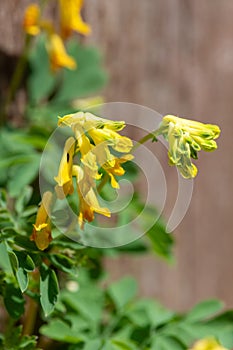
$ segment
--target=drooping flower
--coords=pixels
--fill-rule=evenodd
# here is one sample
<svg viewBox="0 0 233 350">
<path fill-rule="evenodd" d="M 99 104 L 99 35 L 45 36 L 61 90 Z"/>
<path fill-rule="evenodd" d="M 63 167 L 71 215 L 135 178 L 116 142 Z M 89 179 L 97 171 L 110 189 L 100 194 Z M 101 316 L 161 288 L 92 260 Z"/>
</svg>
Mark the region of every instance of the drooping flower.
<svg viewBox="0 0 233 350">
<path fill-rule="evenodd" d="M 77 65 L 76 62 L 73 57 L 69 56 L 66 50 L 62 40 L 60 36 L 54 33 L 50 34 L 48 34 L 48 38 L 47 43 L 46 45 L 49 56 L 50 63 L 51 69 L 54 73 L 55 72 L 60 68 L 64 67 L 72 70 L 76 69 Z"/>
<path fill-rule="evenodd" d="M 30 239 L 34 241 L 39 249 L 43 250 L 47 248 L 52 239 L 51 232 L 51 225 L 49 217 L 53 196 L 51 192 L 48 191 L 43 194 L 41 204 L 38 210 L 35 224 L 33 224 L 33 231 L 31 236 Z"/>
<path fill-rule="evenodd" d="M 101 207 L 98 201 L 97 196 L 94 189 L 90 184 L 88 187 L 88 179 L 86 179 L 86 175 L 81 167 L 76 165 L 77 166 L 73 166 L 73 175 L 76 176 L 78 196 L 79 196 L 79 210 L 78 221 L 81 229 L 83 229 L 85 221 L 92 222 L 94 219 L 94 212 L 98 213 L 107 217 L 111 216 L 109 209 Z"/>
<path fill-rule="evenodd" d="M 74 30 L 75 31 L 84 35 L 89 35 L 91 32 L 91 28 L 88 24 L 84 22 L 81 16 L 81 10 L 83 6 L 83 0 L 59 0 L 60 6 L 60 16 L 61 34 L 64 39 L 68 38 Z"/>
<path fill-rule="evenodd" d="M 227 350 L 226 348 L 222 346 L 214 339 L 210 338 L 205 338 L 207 339 L 204 339 L 197 341 L 194 345 L 190 350 Z"/>
<path fill-rule="evenodd" d="M 194 178 L 197 174 L 197 167 L 192 163 L 191 158 L 196 159 L 198 158 L 198 151 L 202 150 L 207 151 L 213 151 L 218 147 L 214 140 L 220 136 L 220 130 L 218 126 L 210 124 L 204 124 L 199 122 L 176 117 L 172 115 L 168 115 L 163 118 L 163 120 L 158 130 L 157 134 L 162 134 L 169 144 L 169 149 L 168 154 L 170 165 L 176 165 L 181 174 L 185 178 Z"/>
<path fill-rule="evenodd" d="M 26 33 L 30 35 L 36 36 L 37 35 L 40 33 L 40 27 L 39 23 L 40 17 L 40 9 L 38 5 L 36 4 L 30 4 L 26 9 L 24 16 L 23 23 L 23 27 Z"/>
<path fill-rule="evenodd" d="M 134 158 L 133 155 L 129 154 L 126 154 L 126 155 L 120 158 L 115 158 L 114 160 L 114 164 L 113 166 L 109 166 L 109 163 L 104 163 L 103 166 L 104 170 L 107 172 L 110 177 L 111 181 L 111 186 L 114 188 L 119 188 L 119 185 L 117 181 L 116 180 L 115 176 L 120 176 L 124 175 L 125 171 L 123 167 L 120 165 L 122 164 L 133 159 Z"/>
<path fill-rule="evenodd" d="M 58 199 L 62 199 L 68 195 L 73 193 L 74 187 L 73 189 L 72 174 L 73 159 L 75 148 L 75 140 L 72 136 L 66 140 L 59 168 L 58 175 L 54 178 L 57 183 L 57 184 L 55 188 Z"/>
</svg>

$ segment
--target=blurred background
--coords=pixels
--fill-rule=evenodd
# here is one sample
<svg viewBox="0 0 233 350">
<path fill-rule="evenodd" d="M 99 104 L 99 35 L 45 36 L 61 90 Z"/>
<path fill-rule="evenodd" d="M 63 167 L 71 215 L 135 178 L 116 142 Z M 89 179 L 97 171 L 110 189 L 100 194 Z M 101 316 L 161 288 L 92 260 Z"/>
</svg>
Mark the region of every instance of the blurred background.
<svg viewBox="0 0 233 350">
<path fill-rule="evenodd" d="M 202 299 L 216 297 L 222 299 L 228 307 L 233 307 L 233 240 L 232 229 L 233 167 L 231 151 L 232 147 L 233 83 L 233 2 L 228 0 L 132 0 L 121 1 L 117 0 L 85 0 L 84 16 L 93 29 L 92 36 L 84 40 L 99 47 L 103 53 L 106 68 L 110 77 L 108 85 L 104 92 L 106 102 L 118 101 L 135 103 L 147 106 L 164 115 L 169 113 L 206 122 L 219 124 L 222 130 L 218 150 L 212 154 L 201 154 L 199 161 L 200 172 L 195 180 L 195 186 L 190 208 L 183 221 L 174 233 L 177 241 L 176 250 L 176 263 L 170 266 L 154 257 L 145 256 L 136 258 L 124 256 L 114 260 L 106 260 L 106 266 L 114 279 L 124 275 L 134 275 L 139 281 L 141 295 L 156 297 L 168 307 L 178 310 L 185 310 Z M 25 8 L 32 1 L 26 0 L 2 0 L 0 7 L 0 66 L 1 70 L 0 89 L 2 95 L 23 45 L 21 24 Z M 173 192 L 174 170 L 167 167 L 169 187 Z M 25 99 L 23 91 L 17 95 L 16 102 L 19 111 Z M 163 149 L 163 156 L 166 161 L 166 154 Z"/>
</svg>

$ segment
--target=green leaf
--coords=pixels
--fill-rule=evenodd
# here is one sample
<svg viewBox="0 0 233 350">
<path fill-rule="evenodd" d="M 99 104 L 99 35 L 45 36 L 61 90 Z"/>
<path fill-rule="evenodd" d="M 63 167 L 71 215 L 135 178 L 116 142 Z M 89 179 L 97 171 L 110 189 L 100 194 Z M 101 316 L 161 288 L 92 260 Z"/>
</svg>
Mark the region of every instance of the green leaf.
<svg viewBox="0 0 233 350">
<path fill-rule="evenodd" d="M 102 349 L 103 350 L 134 350 L 137 348 L 128 340 L 124 340 L 110 339 L 112 340 L 107 340 L 105 344 Z"/>
<path fill-rule="evenodd" d="M 4 347 L 0 347 L 1 350 L 7 350 L 5 349 L 14 350 L 21 350 L 19 349 L 28 350 L 36 350 L 36 345 L 37 341 L 36 340 L 36 336 L 22 336 L 22 326 L 18 326 L 20 327 L 9 327 L 5 333 L 4 334 L 4 338 L 3 336 L 2 341 L 4 345 Z"/>
<path fill-rule="evenodd" d="M 72 260 L 66 256 L 61 254 L 49 254 L 48 257 L 54 266 L 61 270 L 62 271 L 71 275 L 75 276 L 77 275 L 77 271 L 75 268 L 73 260 Z"/>
<path fill-rule="evenodd" d="M 77 41 L 71 41 L 68 46 L 68 50 L 69 54 L 73 56 L 77 63 L 78 67 L 75 71 L 67 70 L 63 70 L 63 81 L 54 99 L 53 98 L 53 102 L 59 103 L 69 101 L 79 97 L 84 97 L 99 91 L 99 89 L 103 88 L 107 80 L 106 72 L 101 68 L 101 58 L 100 54 L 96 48 L 89 47 L 77 44 Z"/>
<path fill-rule="evenodd" d="M 178 340 L 174 337 L 158 336 L 154 336 L 153 340 L 152 338 L 152 343 L 150 349 L 153 350 L 186 350 L 185 346 Z"/>
<path fill-rule="evenodd" d="M 57 278 L 55 272 L 44 264 L 43 264 L 40 269 L 40 299 L 41 305 L 46 317 L 52 312 L 55 306 L 57 299 L 59 291 L 58 283 Z"/>
<path fill-rule="evenodd" d="M 17 319 L 24 313 L 24 305 L 25 301 L 20 290 L 18 288 L 17 289 L 13 283 L 7 283 L 4 292 L 4 303 L 7 310 L 11 317 Z"/>
<path fill-rule="evenodd" d="M 80 290 L 73 292 L 68 291 L 64 291 L 61 297 L 62 301 L 70 308 L 82 315 L 85 319 L 89 321 L 91 327 L 100 322 L 102 315 L 104 299 L 103 298 L 103 292 L 99 289 L 93 283 L 89 282 L 87 286 L 80 285 Z"/>
<path fill-rule="evenodd" d="M 227 348 L 232 349 L 233 347 L 233 333 L 232 329 L 221 333 L 218 338 L 218 339 L 221 344 L 222 345 Z"/>
<path fill-rule="evenodd" d="M 119 310 L 123 308 L 136 296 L 137 290 L 137 284 L 135 280 L 133 278 L 129 277 L 125 277 L 119 281 L 112 284 L 108 289 L 108 293 L 111 298 L 113 301 L 117 309 Z"/>
<path fill-rule="evenodd" d="M 48 55 L 45 48 L 45 38 L 41 35 L 37 40 L 34 50 L 31 51 L 31 55 L 29 57 L 29 63 L 31 72 L 30 73 L 28 81 L 28 87 L 29 97 L 32 103 L 37 103 L 44 99 L 51 93 L 55 86 L 56 81 L 56 77 L 51 71 L 49 65 L 49 60 Z"/>
<path fill-rule="evenodd" d="M 1 242 L 3 243 L 0 243 L 0 268 L 4 271 L 10 273 L 12 273 L 12 268 L 11 261 L 9 255 L 9 251 L 8 253 L 7 247 L 5 242 Z"/>
<path fill-rule="evenodd" d="M 135 241 L 125 245 L 114 248 L 114 251 L 117 251 L 123 253 L 129 253 L 134 254 L 144 253 L 148 251 L 148 247 L 147 246 L 142 239 L 139 239 Z"/>
<path fill-rule="evenodd" d="M 33 271 L 35 267 L 33 261 L 29 255 L 25 252 L 21 251 L 9 251 L 8 254 L 11 262 L 12 268 L 17 279 L 21 292 L 23 292 L 27 289 L 29 280 L 28 277 L 28 271 Z"/>
<path fill-rule="evenodd" d="M 29 237 L 24 236 L 20 235 L 19 235 L 14 238 L 15 244 L 22 248 L 23 248 L 29 251 L 36 251 L 34 250 L 38 251 L 38 249 L 35 244 L 34 241 L 30 241 Z"/>
<path fill-rule="evenodd" d="M 148 325 L 155 327 L 162 325 L 168 322 L 173 318 L 175 314 L 169 310 L 168 310 L 156 301 L 147 299 L 143 299 L 132 305 L 129 309 L 126 314 L 137 326 L 144 327 Z"/>
<path fill-rule="evenodd" d="M 86 343 L 85 344 L 83 350 L 100 350 L 102 342 L 100 339 L 94 339 L 96 340 L 91 340 Z"/>
<path fill-rule="evenodd" d="M 23 188 L 28 185 L 35 179 L 38 174 L 40 159 L 40 158 L 39 154 L 33 154 L 27 156 L 27 162 L 23 164 L 18 164 L 12 165 L 10 171 L 9 176 L 8 187 L 9 193 L 11 197 L 15 197 L 19 196 Z"/>
<path fill-rule="evenodd" d="M 16 212 L 19 214 L 23 212 L 26 205 L 29 201 L 32 195 L 33 191 L 32 187 L 28 186 L 26 186 L 21 192 L 19 196 L 16 200 L 15 207 Z"/>
<path fill-rule="evenodd" d="M 128 339 L 122 340 L 124 339 L 118 339 L 114 338 L 111 340 L 112 344 L 116 346 L 116 349 L 123 350 L 132 350 L 136 349 L 136 348 L 133 343 L 129 340 Z"/>
<path fill-rule="evenodd" d="M 62 342 L 72 343 L 75 344 L 81 342 L 86 341 L 86 337 L 85 335 L 80 333 L 80 331 L 66 323 L 58 319 L 54 319 L 47 325 L 45 325 L 40 328 L 40 333 L 51 339 Z"/>
<path fill-rule="evenodd" d="M 194 322 L 196 321 L 200 321 L 204 319 L 208 318 L 212 316 L 218 312 L 222 309 L 224 305 L 221 301 L 212 299 L 214 300 L 210 300 L 204 301 L 198 304 L 190 311 L 186 317 L 186 320 Z"/>
<path fill-rule="evenodd" d="M 172 249 L 174 244 L 174 239 L 172 235 L 167 233 L 165 225 L 161 219 L 160 218 L 147 233 L 147 236 L 150 240 L 152 244 L 152 248 L 155 253 L 163 258 L 164 258 L 169 261 L 171 261 L 173 257 L 172 253 Z"/>
</svg>

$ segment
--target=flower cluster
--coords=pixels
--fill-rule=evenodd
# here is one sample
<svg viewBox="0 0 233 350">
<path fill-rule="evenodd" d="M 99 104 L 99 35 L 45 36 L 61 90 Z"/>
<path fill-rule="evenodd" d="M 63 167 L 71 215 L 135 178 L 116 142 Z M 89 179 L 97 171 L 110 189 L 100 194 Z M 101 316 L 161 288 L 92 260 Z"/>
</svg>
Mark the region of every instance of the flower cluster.
<svg viewBox="0 0 233 350">
<path fill-rule="evenodd" d="M 74 30 L 75 31 L 84 35 L 88 35 L 92 32 L 90 26 L 84 22 L 81 16 L 81 10 L 83 6 L 83 0 L 59 0 L 60 18 L 60 30 L 58 34 L 52 22 L 43 19 L 40 8 L 37 4 L 32 4 L 28 6 L 25 12 L 23 23 L 23 28 L 28 35 L 35 36 L 39 34 L 42 31 L 46 33 L 46 47 L 49 55 L 52 72 L 62 67 L 65 67 L 69 69 L 76 69 L 76 63 L 73 57 L 69 56 L 67 52 L 63 41 L 69 38 Z"/>
<path fill-rule="evenodd" d="M 218 126 L 210 124 L 204 124 L 199 122 L 176 117 L 172 115 L 168 115 L 164 117 L 156 134 L 157 135 L 162 134 L 169 144 L 169 149 L 168 154 L 170 165 L 176 165 L 181 174 L 185 178 L 194 178 L 197 174 L 197 167 L 192 163 L 191 158 L 196 159 L 198 158 L 198 151 L 202 150 L 207 151 L 213 151 L 218 147 L 214 140 L 220 136 L 220 130 Z"/>
<path fill-rule="evenodd" d="M 57 183 L 55 188 L 57 197 L 61 199 L 69 194 L 73 193 L 73 186 L 72 177 L 74 176 L 76 180 L 80 206 L 78 219 L 81 228 L 83 228 L 85 221 L 89 222 L 93 221 L 95 212 L 108 217 L 111 215 L 108 208 L 102 208 L 98 202 L 96 190 L 96 181 L 101 179 L 103 173 L 98 172 L 100 168 L 110 177 L 112 188 L 120 188 L 115 176 L 122 176 L 125 171 L 121 165 L 134 157 L 129 153 L 133 146 L 132 141 L 128 138 L 119 134 L 118 131 L 122 130 L 125 126 L 125 122 L 112 121 L 100 118 L 90 113 L 77 112 L 78 113 L 65 116 L 59 119 L 58 126 L 70 126 L 74 132 L 75 138 L 71 137 L 66 141 L 57 177 L 54 178 Z M 80 156 L 80 163 L 75 165 L 73 162 L 73 156 L 78 153 Z M 115 155 L 114 152 L 118 154 L 124 154 L 123 156 Z"/>
<path fill-rule="evenodd" d="M 109 177 L 112 188 L 120 188 L 116 177 L 121 176 L 125 173 L 122 164 L 134 158 L 130 153 L 133 146 L 131 139 L 117 133 L 125 127 L 124 121 L 113 121 L 97 117 L 90 113 L 78 112 L 78 113 L 65 116 L 59 119 L 58 126 L 68 126 L 72 129 L 74 136 L 69 137 L 65 143 L 59 167 L 57 176 L 54 177 L 56 184 L 55 188 L 56 198 L 62 199 L 74 192 L 73 178 L 75 179 L 78 197 L 79 197 L 79 207 L 78 222 L 81 229 L 83 229 L 85 222 L 93 222 L 95 213 L 110 217 L 111 215 L 109 209 L 100 205 L 97 197 L 96 182 L 101 179 L 103 174 Z M 45 208 L 49 206 L 51 202 L 49 195 L 45 193 L 42 199 L 42 204 L 38 212 L 33 234 L 31 238 L 35 241 L 39 249 L 46 249 L 52 236 L 48 234 L 49 225 L 47 221 L 48 215 L 45 215 Z M 77 154 L 80 160 L 75 165 L 74 158 Z"/>
<path fill-rule="evenodd" d="M 203 339 L 196 342 L 192 348 L 192 349 L 189 350 L 227 350 L 227 349 L 219 344 L 215 339 L 211 339 L 207 338 L 208 339 Z"/>
</svg>

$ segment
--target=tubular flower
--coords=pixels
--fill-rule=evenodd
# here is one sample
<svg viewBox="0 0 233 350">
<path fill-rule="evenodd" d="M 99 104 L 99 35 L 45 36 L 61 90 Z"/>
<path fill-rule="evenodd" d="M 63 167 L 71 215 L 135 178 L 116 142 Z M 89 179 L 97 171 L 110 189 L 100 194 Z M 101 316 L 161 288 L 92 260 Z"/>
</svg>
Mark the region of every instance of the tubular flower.
<svg viewBox="0 0 233 350">
<path fill-rule="evenodd" d="M 89 35 L 91 32 L 91 28 L 88 24 L 84 22 L 81 16 L 81 10 L 83 6 L 83 0 L 61 0 L 59 1 L 60 5 L 60 15 L 61 29 L 62 37 L 66 39 L 67 38 L 71 35 L 72 31 L 75 31 L 81 34 L 85 35 Z"/>
<path fill-rule="evenodd" d="M 68 138 L 65 144 L 64 149 L 59 168 L 58 175 L 54 178 L 57 183 L 56 187 L 55 188 L 58 199 L 62 199 L 69 194 L 72 194 L 74 189 L 73 186 L 72 177 L 72 173 L 73 159 L 75 148 L 75 140 L 73 137 L 69 137 L 71 138 Z"/>
<path fill-rule="evenodd" d="M 70 56 L 67 53 L 64 45 L 62 40 L 59 35 L 53 33 L 48 35 L 47 48 L 47 49 L 49 56 L 51 68 L 52 71 L 55 72 L 60 68 L 64 67 L 65 68 L 72 69 L 70 70 L 76 69 L 77 65 L 75 59 Z"/>
<path fill-rule="evenodd" d="M 92 186 L 87 186 L 88 181 L 85 176 L 85 174 L 83 170 L 80 166 L 73 166 L 73 175 L 76 176 L 77 185 L 77 189 L 80 203 L 79 204 L 79 212 L 78 221 L 81 229 L 82 229 L 84 228 L 84 224 L 86 221 L 91 222 L 94 220 L 94 214 L 95 212 L 108 217 L 112 216 L 108 208 L 101 208 L 96 195 L 96 194 Z"/>
<path fill-rule="evenodd" d="M 189 350 L 227 350 L 226 348 L 221 346 L 217 341 L 213 339 L 210 339 L 206 338 L 208 339 L 203 339 L 196 342 L 192 348 Z"/>
<path fill-rule="evenodd" d="M 220 130 L 218 126 L 210 124 L 205 124 L 198 122 L 176 117 L 172 115 L 168 115 L 163 118 L 163 120 L 158 130 L 158 134 L 162 134 L 169 144 L 169 149 L 168 154 L 170 165 L 176 165 L 181 174 L 185 178 L 194 178 L 197 174 L 197 167 L 192 163 L 191 158 L 196 159 L 198 158 L 198 151 L 202 150 L 207 151 L 213 151 L 218 147 L 214 140 L 220 136 Z"/>
<path fill-rule="evenodd" d="M 109 166 L 106 162 L 103 166 L 104 170 L 107 172 L 110 177 L 111 181 L 111 186 L 114 188 L 119 188 L 119 185 L 115 178 L 115 176 L 120 176 L 124 175 L 125 171 L 121 166 L 121 164 L 122 164 L 133 159 L 135 157 L 131 156 L 133 155 L 127 154 L 126 155 L 120 158 L 115 158 L 114 160 L 114 164 L 113 166 Z"/>
<path fill-rule="evenodd" d="M 73 176 L 76 176 L 78 194 L 80 205 L 78 220 L 81 228 L 83 228 L 85 221 L 91 222 L 94 218 L 95 212 L 108 217 L 111 215 L 109 210 L 100 206 L 95 192 L 96 180 L 100 179 L 102 175 L 99 171 L 100 166 L 109 176 L 111 181 L 112 188 L 120 188 L 114 176 L 122 176 L 125 171 L 121 165 L 134 157 L 127 153 L 131 151 L 133 145 L 131 140 L 124 136 L 119 135 L 117 131 L 121 130 L 125 127 L 125 123 L 121 121 L 113 121 L 97 117 L 91 113 L 77 112 L 79 113 L 67 115 L 59 119 L 58 126 L 69 126 L 73 131 L 77 142 L 76 153 L 80 153 L 80 165 L 73 165 Z M 126 153 L 122 157 L 118 157 L 111 153 L 111 149 L 120 153 Z"/>
<path fill-rule="evenodd" d="M 25 31 L 27 34 L 35 36 L 40 33 L 40 27 L 39 23 L 40 17 L 40 9 L 38 5 L 36 4 L 32 4 L 28 6 L 25 12 L 23 23 L 23 27 Z"/>
<path fill-rule="evenodd" d="M 52 239 L 51 232 L 51 225 L 50 220 L 48 216 L 50 212 L 52 201 L 52 193 L 48 191 L 43 194 L 42 201 L 40 206 L 38 210 L 35 224 L 33 224 L 33 232 L 30 238 L 31 240 L 35 241 L 36 244 L 39 249 L 42 250 L 46 249 Z"/>
</svg>

